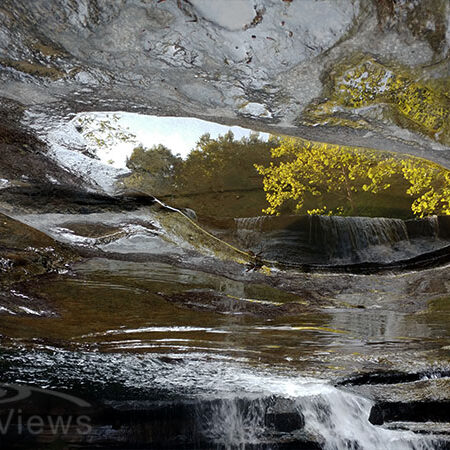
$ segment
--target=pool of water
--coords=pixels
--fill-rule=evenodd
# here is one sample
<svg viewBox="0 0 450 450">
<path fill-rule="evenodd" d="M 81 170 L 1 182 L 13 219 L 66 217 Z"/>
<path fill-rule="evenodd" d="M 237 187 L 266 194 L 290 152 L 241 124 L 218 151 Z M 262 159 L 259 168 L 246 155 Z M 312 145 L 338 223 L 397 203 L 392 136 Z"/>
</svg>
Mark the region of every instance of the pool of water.
<svg viewBox="0 0 450 450">
<path fill-rule="evenodd" d="M 318 449 L 388 449 L 411 450 L 446 448 L 440 424 L 436 433 L 421 429 L 416 434 L 393 421 L 377 426 L 370 419 L 381 401 L 404 401 L 412 393 L 422 402 L 433 402 L 449 385 L 435 388 L 433 378 L 447 379 L 450 372 L 450 309 L 446 285 L 450 282 L 448 267 L 392 274 L 356 275 L 345 273 L 317 273 L 281 272 L 273 267 L 266 276 L 244 265 L 210 267 L 214 259 L 179 251 L 175 255 L 189 255 L 183 260 L 174 258 L 172 265 L 129 245 L 128 239 L 137 239 L 140 233 L 122 234 L 112 252 L 102 241 L 103 255 L 83 258 L 66 270 L 24 284 L 21 295 L 39 299 L 53 313 L 48 316 L 3 314 L 0 323 L 0 382 L 68 393 L 96 404 L 91 433 L 87 438 L 60 436 L 61 446 L 48 433 L 47 437 L 58 449 L 72 441 L 81 448 L 186 448 L 272 449 L 279 448 Z M 399 378 L 395 392 L 368 381 L 365 389 L 348 388 L 344 381 L 376 373 L 418 374 L 413 380 Z M 36 449 L 43 442 L 21 441 L 17 448 Z M 47 411 L 49 403 L 41 398 L 37 405 Z M 27 403 L 22 411 L 36 412 Z M 11 387 L 0 390 L 0 407 L 3 395 Z M 439 401 L 449 401 L 445 394 Z"/>
</svg>

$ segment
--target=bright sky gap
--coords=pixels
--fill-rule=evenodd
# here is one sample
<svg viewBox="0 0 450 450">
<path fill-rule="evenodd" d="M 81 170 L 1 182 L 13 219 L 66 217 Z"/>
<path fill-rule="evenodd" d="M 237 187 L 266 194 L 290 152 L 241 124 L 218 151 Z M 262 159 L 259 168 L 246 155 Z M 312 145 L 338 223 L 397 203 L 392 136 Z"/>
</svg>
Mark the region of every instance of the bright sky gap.
<svg viewBox="0 0 450 450">
<path fill-rule="evenodd" d="M 95 113 L 94 117 L 102 121 L 113 114 L 119 116 L 118 124 L 123 128 L 136 135 L 138 142 L 148 148 L 154 145 L 162 144 L 169 148 L 174 154 L 180 154 L 181 157 L 186 158 L 188 154 L 195 146 L 198 140 L 203 134 L 209 133 L 213 139 L 225 134 L 231 129 L 236 139 L 249 136 L 256 131 L 236 126 L 228 126 L 195 118 L 179 117 L 163 117 L 121 112 L 117 113 Z M 120 143 L 112 147 L 98 149 L 97 153 L 101 160 L 118 168 L 123 168 L 126 164 L 126 158 L 130 156 L 133 150 L 138 145 L 131 143 Z M 259 133 L 259 137 L 265 140 L 269 138 L 269 133 Z"/>
</svg>

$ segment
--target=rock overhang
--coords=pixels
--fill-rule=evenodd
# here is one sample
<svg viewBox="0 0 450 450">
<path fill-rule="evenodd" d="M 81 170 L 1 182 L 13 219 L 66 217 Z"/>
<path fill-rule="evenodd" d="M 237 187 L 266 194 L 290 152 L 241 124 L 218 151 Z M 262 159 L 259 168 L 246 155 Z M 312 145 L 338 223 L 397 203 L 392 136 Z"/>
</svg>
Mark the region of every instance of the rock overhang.
<svg viewBox="0 0 450 450">
<path fill-rule="evenodd" d="M 426 7 L 425 2 L 417 2 L 411 7 L 396 6 L 386 10 L 370 0 L 309 1 L 236 0 L 228 15 L 200 0 L 150 1 L 129 0 L 102 2 L 83 0 L 70 2 L 41 0 L 34 2 L 6 0 L 0 8 L 0 32 L 3 38 L 0 47 L 0 82 L 3 98 L 16 101 L 25 111 L 20 125 L 46 132 L 75 112 L 120 110 L 161 115 L 191 116 L 233 125 L 238 124 L 269 132 L 301 136 L 307 139 L 410 153 L 431 159 L 450 167 L 448 128 L 428 132 L 419 121 L 429 123 L 428 111 L 398 112 L 392 98 L 405 102 L 405 96 L 390 97 L 390 103 L 374 89 L 363 104 L 339 103 L 340 96 L 332 93 L 341 86 L 330 82 L 364 61 L 372 61 L 401 78 L 407 73 L 420 89 L 431 89 L 440 102 L 439 123 L 448 123 L 449 106 L 448 87 L 448 29 L 450 9 L 442 0 L 433 0 L 434 13 L 424 9 L 422 25 L 417 11 Z M 350 67 L 341 68 L 343 59 L 349 61 Z M 361 74 L 355 70 L 355 81 Z M 336 103 L 327 109 L 330 100 Z M 417 28 L 411 27 L 414 18 Z"/>
</svg>

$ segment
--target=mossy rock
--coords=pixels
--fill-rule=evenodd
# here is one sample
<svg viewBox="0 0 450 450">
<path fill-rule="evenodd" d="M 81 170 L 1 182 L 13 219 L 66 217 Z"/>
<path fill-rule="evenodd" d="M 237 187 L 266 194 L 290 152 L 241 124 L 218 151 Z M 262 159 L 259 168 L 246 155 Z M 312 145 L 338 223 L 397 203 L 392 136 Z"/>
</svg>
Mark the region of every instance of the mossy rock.
<svg viewBox="0 0 450 450">
<path fill-rule="evenodd" d="M 45 234 L 31 227 L 0 213 L 0 287 L 7 288 L 18 282 L 26 281 L 36 276 L 42 275 L 51 272 L 55 272 L 66 267 L 71 262 L 78 258 L 77 253 L 69 247 L 59 243 Z"/>
</svg>

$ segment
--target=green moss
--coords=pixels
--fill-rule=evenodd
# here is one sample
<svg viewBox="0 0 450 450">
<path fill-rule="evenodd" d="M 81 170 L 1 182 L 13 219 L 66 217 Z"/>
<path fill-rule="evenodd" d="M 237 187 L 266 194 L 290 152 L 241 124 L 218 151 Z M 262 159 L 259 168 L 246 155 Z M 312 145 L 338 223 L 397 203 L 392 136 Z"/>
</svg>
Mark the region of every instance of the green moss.
<svg viewBox="0 0 450 450">
<path fill-rule="evenodd" d="M 30 62 L 22 60 L 13 60 L 5 58 L 0 58 L 0 64 L 7 67 L 10 67 L 21 72 L 35 76 L 44 78 L 48 78 L 52 80 L 57 80 L 66 77 L 67 75 L 65 72 L 53 67 Z"/>
<path fill-rule="evenodd" d="M 183 247 L 189 246 L 204 254 L 226 260 L 233 261 L 242 264 L 246 264 L 252 260 L 251 256 L 239 249 L 214 236 L 205 230 L 195 222 L 180 212 L 175 210 L 162 209 L 154 212 L 155 216 L 166 232 L 162 237 L 172 244 L 179 245 Z"/>
<path fill-rule="evenodd" d="M 57 48 L 53 45 L 49 43 L 45 43 L 40 41 L 35 41 L 31 43 L 30 42 L 30 47 L 34 50 L 38 51 L 40 53 L 44 56 L 50 58 L 59 58 L 68 56 L 66 52 L 64 52 L 61 48 Z"/>
<path fill-rule="evenodd" d="M 428 309 L 427 313 L 428 312 L 433 313 L 450 314 L 450 297 L 446 296 L 448 297 L 445 297 L 434 299 L 429 302 Z"/>
</svg>

